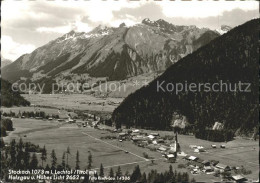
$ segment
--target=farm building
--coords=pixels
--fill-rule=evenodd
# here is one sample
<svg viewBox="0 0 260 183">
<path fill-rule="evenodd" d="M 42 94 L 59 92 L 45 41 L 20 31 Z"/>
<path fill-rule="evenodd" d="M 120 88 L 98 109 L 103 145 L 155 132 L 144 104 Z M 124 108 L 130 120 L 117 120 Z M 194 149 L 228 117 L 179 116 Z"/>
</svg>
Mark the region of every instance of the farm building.
<svg viewBox="0 0 260 183">
<path fill-rule="evenodd" d="M 194 158 L 194 157 L 191 158 L 195 160 L 190 160 L 192 161 L 190 162 L 197 167 L 198 167 L 202 168 L 203 166 L 202 161 L 203 163 L 203 160 L 199 158 L 195 157 L 195 159 Z"/>
<path fill-rule="evenodd" d="M 166 152 L 167 149 L 163 147 L 159 147 L 157 150 L 160 152 Z"/>
<path fill-rule="evenodd" d="M 234 181 L 238 182 L 242 182 L 247 181 L 247 179 L 241 175 L 235 175 L 231 177 Z"/>
<path fill-rule="evenodd" d="M 188 155 L 182 151 L 180 152 L 178 152 L 177 155 L 180 156 L 184 157 Z"/>
<path fill-rule="evenodd" d="M 188 146 L 192 149 L 197 148 L 197 145 L 190 145 Z"/>
<path fill-rule="evenodd" d="M 148 135 L 147 137 L 152 140 L 156 137 L 152 135 Z"/>
<path fill-rule="evenodd" d="M 150 135 L 157 136 L 159 136 L 159 133 L 150 133 Z"/>
<path fill-rule="evenodd" d="M 215 170 L 213 168 L 209 166 L 205 166 L 204 169 L 205 174 L 207 172 L 213 172 Z"/>
<path fill-rule="evenodd" d="M 215 122 L 215 123 L 212 129 L 215 130 L 222 130 L 224 126 L 224 124 L 219 122 Z"/>
<path fill-rule="evenodd" d="M 132 133 L 139 134 L 140 132 L 140 130 L 136 129 L 132 131 Z"/>
<path fill-rule="evenodd" d="M 210 164 L 211 163 L 207 160 L 205 160 L 201 163 L 205 166 L 209 166 Z"/>
<path fill-rule="evenodd" d="M 153 143 L 151 144 L 158 144 L 156 140 L 155 140 L 151 142 Z"/>
<path fill-rule="evenodd" d="M 229 171 L 230 169 L 231 168 L 227 165 L 223 165 L 225 164 L 218 163 L 215 167 L 221 171 L 224 172 L 225 171 Z"/>
<path fill-rule="evenodd" d="M 193 161 L 197 160 L 198 158 L 194 156 L 190 156 L 189 155 L 188 160 Z"/>
<path fill-rule="evenodd" d="M 166 155 L 167 160 L 170 162 L 175 162 L 176 159 L 174 155 L 173 154 L 170 154 Z"/>
<path fill-rule="evenodd" d="M 219 162 L 220 161 L 212 160 L 211 159 L 211 164 L 214 166 L 216 166 Z"/>
<path fill-rule="evenodd" d="M 158 138 L 157 143 L 164 143 L 164 140 L 163 139 L 159 139 Z"/>
<path fill-rule="evenodd" d="M 144 139 L 143 138 L 138 136 L 134 136 L 133 138 L 132 136 L 132 140 L 135 142 L 143 141 Z"/>
<path fill-rule="evenodd" d="M 197 153 L 201 152 L 205 152 L 205 150 L 203 149 L 194 149 L 194 152 L 198 152 Z"/>
<path fill-rule="evenodd" d="M 126 133 L 119 133 L 118 135 L 121 137 L 123 137 L 127 135 Z"/>
<path fill-rule="evenodd" d="M 174 154 L 176 151 L 175 150 L 171 148 L 169 151 L 169 154 Z"/>
</svg>

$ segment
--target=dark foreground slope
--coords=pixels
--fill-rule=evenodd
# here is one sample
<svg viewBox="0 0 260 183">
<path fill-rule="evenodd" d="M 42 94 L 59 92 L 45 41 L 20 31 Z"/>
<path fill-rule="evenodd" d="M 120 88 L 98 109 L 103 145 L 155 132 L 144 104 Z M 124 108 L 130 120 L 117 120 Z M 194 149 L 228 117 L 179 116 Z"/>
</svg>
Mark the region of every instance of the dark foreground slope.
<svg viewBox="0 0 260 183">
<path fill-rule="evenodd" d="M 1 80 L 1 106 L 9 107 L 14 106 L 26 106 L 30 105 L 30 102 L 29 102 L 22 97 L 19 92 L 16 92 L 12 91 L 12 85 L 8 82 L 2 79 Z"/>
<path fill-rule="evenodd" d="M 208 128 L 212 128 L 216 121 L 224 123 L 224 128 L 245 133 L 249 132 L 258 125 L 258 46 L 259 20 L 252 20 L 242 25 L 237 27 L 206 45 L 202 47 L 195 52 L 185 57 L 165 71 L 166 72 L 152 82 L 147 87 L 143 88 L 128 96 L 122 103 L 113 113 L 112 120 L 118 126 L 123 124 L 129 127 L 132 126 L 144 128 L 163 129 L 169 129 L 174 122 L 181 120 L 179 116 L 185 116 L 187 120 L 190 124 L 194 124 L 196 130 Z M 204 90 L 195 92 L 194 91 L 175 93 L 175 91 L 168 92 L 161 89 L 157 92 L 158 83 L 166 82 L 162 87 L 166 90 L 166 83 L 189 83 L 208 83 L 212 84 L 217 83 L 226 83 L 231 84 L 233 90 L 234 84 L 240 82 L 245 83 L 251 83 L 250 92 L 230 91 L 225 92 L 225 86 L 223 86 L 223 92 L 216 92 Z M 244 91 L 245 86 L 241 87 Z"/>
</svg>

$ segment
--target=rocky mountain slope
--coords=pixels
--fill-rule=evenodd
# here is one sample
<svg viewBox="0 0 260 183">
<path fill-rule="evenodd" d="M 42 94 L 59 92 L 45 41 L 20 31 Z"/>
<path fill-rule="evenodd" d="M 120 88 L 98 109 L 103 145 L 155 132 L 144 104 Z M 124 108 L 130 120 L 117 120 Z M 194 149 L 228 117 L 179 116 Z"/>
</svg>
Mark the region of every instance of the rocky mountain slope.
<svg viewBox="0 0 260 183">
<path fill-rule="evenodd" d="M 220 33 L 221 35 L 226 33 L 232 29 L 232 27 L 227 25 L 221 25 L 220 29 L 216 29 L 216 31 Z"/>
<path fill-rule="evenodd" d="M 8 65 L 12 63 L 12 61 L 7 59 L 1 58 L 1 68 L 3 68 Z"/>
<path fill-rule="evenodd" d="M 129 95 L 113 113 L 112 120 L 119 128 L 122 124 L 131 127 L 161 129 L 170 129 L 176 121 L 185 119 L 186 123 L 192 124 L 195 131 L 209 129 L 211 130 L 216 121 L 224 125 L 224 129 L 228 129 L 234 132 L 249 133 L 258 126 L 258 83 L 259 85 L 258 74 L 259 65 L 258 58 L 259 52 L 258 45 L 259 19 L 252 20 L 231 30 L 227 33 L 217 38 L 193 53 L 183 58 L 166 70 L 163 74 L 153 81 L 146 87 L 141 88 L 134 93 Z M 176 93 L 176 84 L 182 84 L 183 88 L 187 84 L 188 89 L 184 89 Z M 204 87 L 198 88 L 199 84 L 207 84 L 210 88 Z M 194 89 L 189 89 L 190 84 L 198 86 Z M 242 85 L 240 90 L 238 83 L 247 83 Z M 217 83 L 215 91 L 211 88 Z M 251 85 L 248 89 L 248 82 Z"/>
<path fill-rule="evenodd" d="M 5 68 L 2 72 L 2 76 L 12 82 L 22 79 L 30 78 L 33 81 L 59 80 L 61 78 L 76 74 L 77 76 L 85 75 L 85 77 L 105 77 L 109 80 L 119 80 L 145 73 L 164 70 L 169 66 L 176 62 L 181 58 L 185 56 L 219 36 L 217 32 L 204 28 L 201 29 L 194 26 L 177 26 L 169 23 L 163 20 L 152 21 L 148 19 L 144 19 L 142 23 L 127 28 L 123 23 L 118 28 L 99 26 L 87 33 L 83 32 L 76 32 L 72 31 L 45 45 L 36 49 L 30 54 L 23 55 L 14 62 Z"/>
</svg>

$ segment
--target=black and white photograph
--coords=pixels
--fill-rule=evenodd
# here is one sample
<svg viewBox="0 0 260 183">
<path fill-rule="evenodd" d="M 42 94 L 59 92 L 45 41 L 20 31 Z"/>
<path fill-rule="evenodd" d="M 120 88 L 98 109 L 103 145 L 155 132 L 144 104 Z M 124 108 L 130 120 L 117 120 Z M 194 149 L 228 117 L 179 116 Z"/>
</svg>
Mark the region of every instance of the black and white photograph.
<svg viewBox="0 0 260 183">
<path fill-rule="evenodd" d="M 259 29 L 259 2 L 254 0 L 113 0 L 1 0 L 1 144 L 0 183 L 145 183 L 246 182 L 259 182 Z"/>
</svg>

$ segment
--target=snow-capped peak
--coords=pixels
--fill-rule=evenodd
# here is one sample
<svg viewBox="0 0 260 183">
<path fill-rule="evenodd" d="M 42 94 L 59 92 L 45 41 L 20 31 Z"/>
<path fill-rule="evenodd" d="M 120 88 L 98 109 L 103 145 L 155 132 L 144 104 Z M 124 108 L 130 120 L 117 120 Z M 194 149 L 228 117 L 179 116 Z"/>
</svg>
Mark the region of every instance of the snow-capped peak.
<svg viewBox="0 0 260 183">
<path fill-rule="evenodd" d="M 221 27 L 215 30 L 221 34 L 221 35 L 226 33 L 232 29 L 233 28 L 227 25 L 221 25 Z"/>
</svg>

